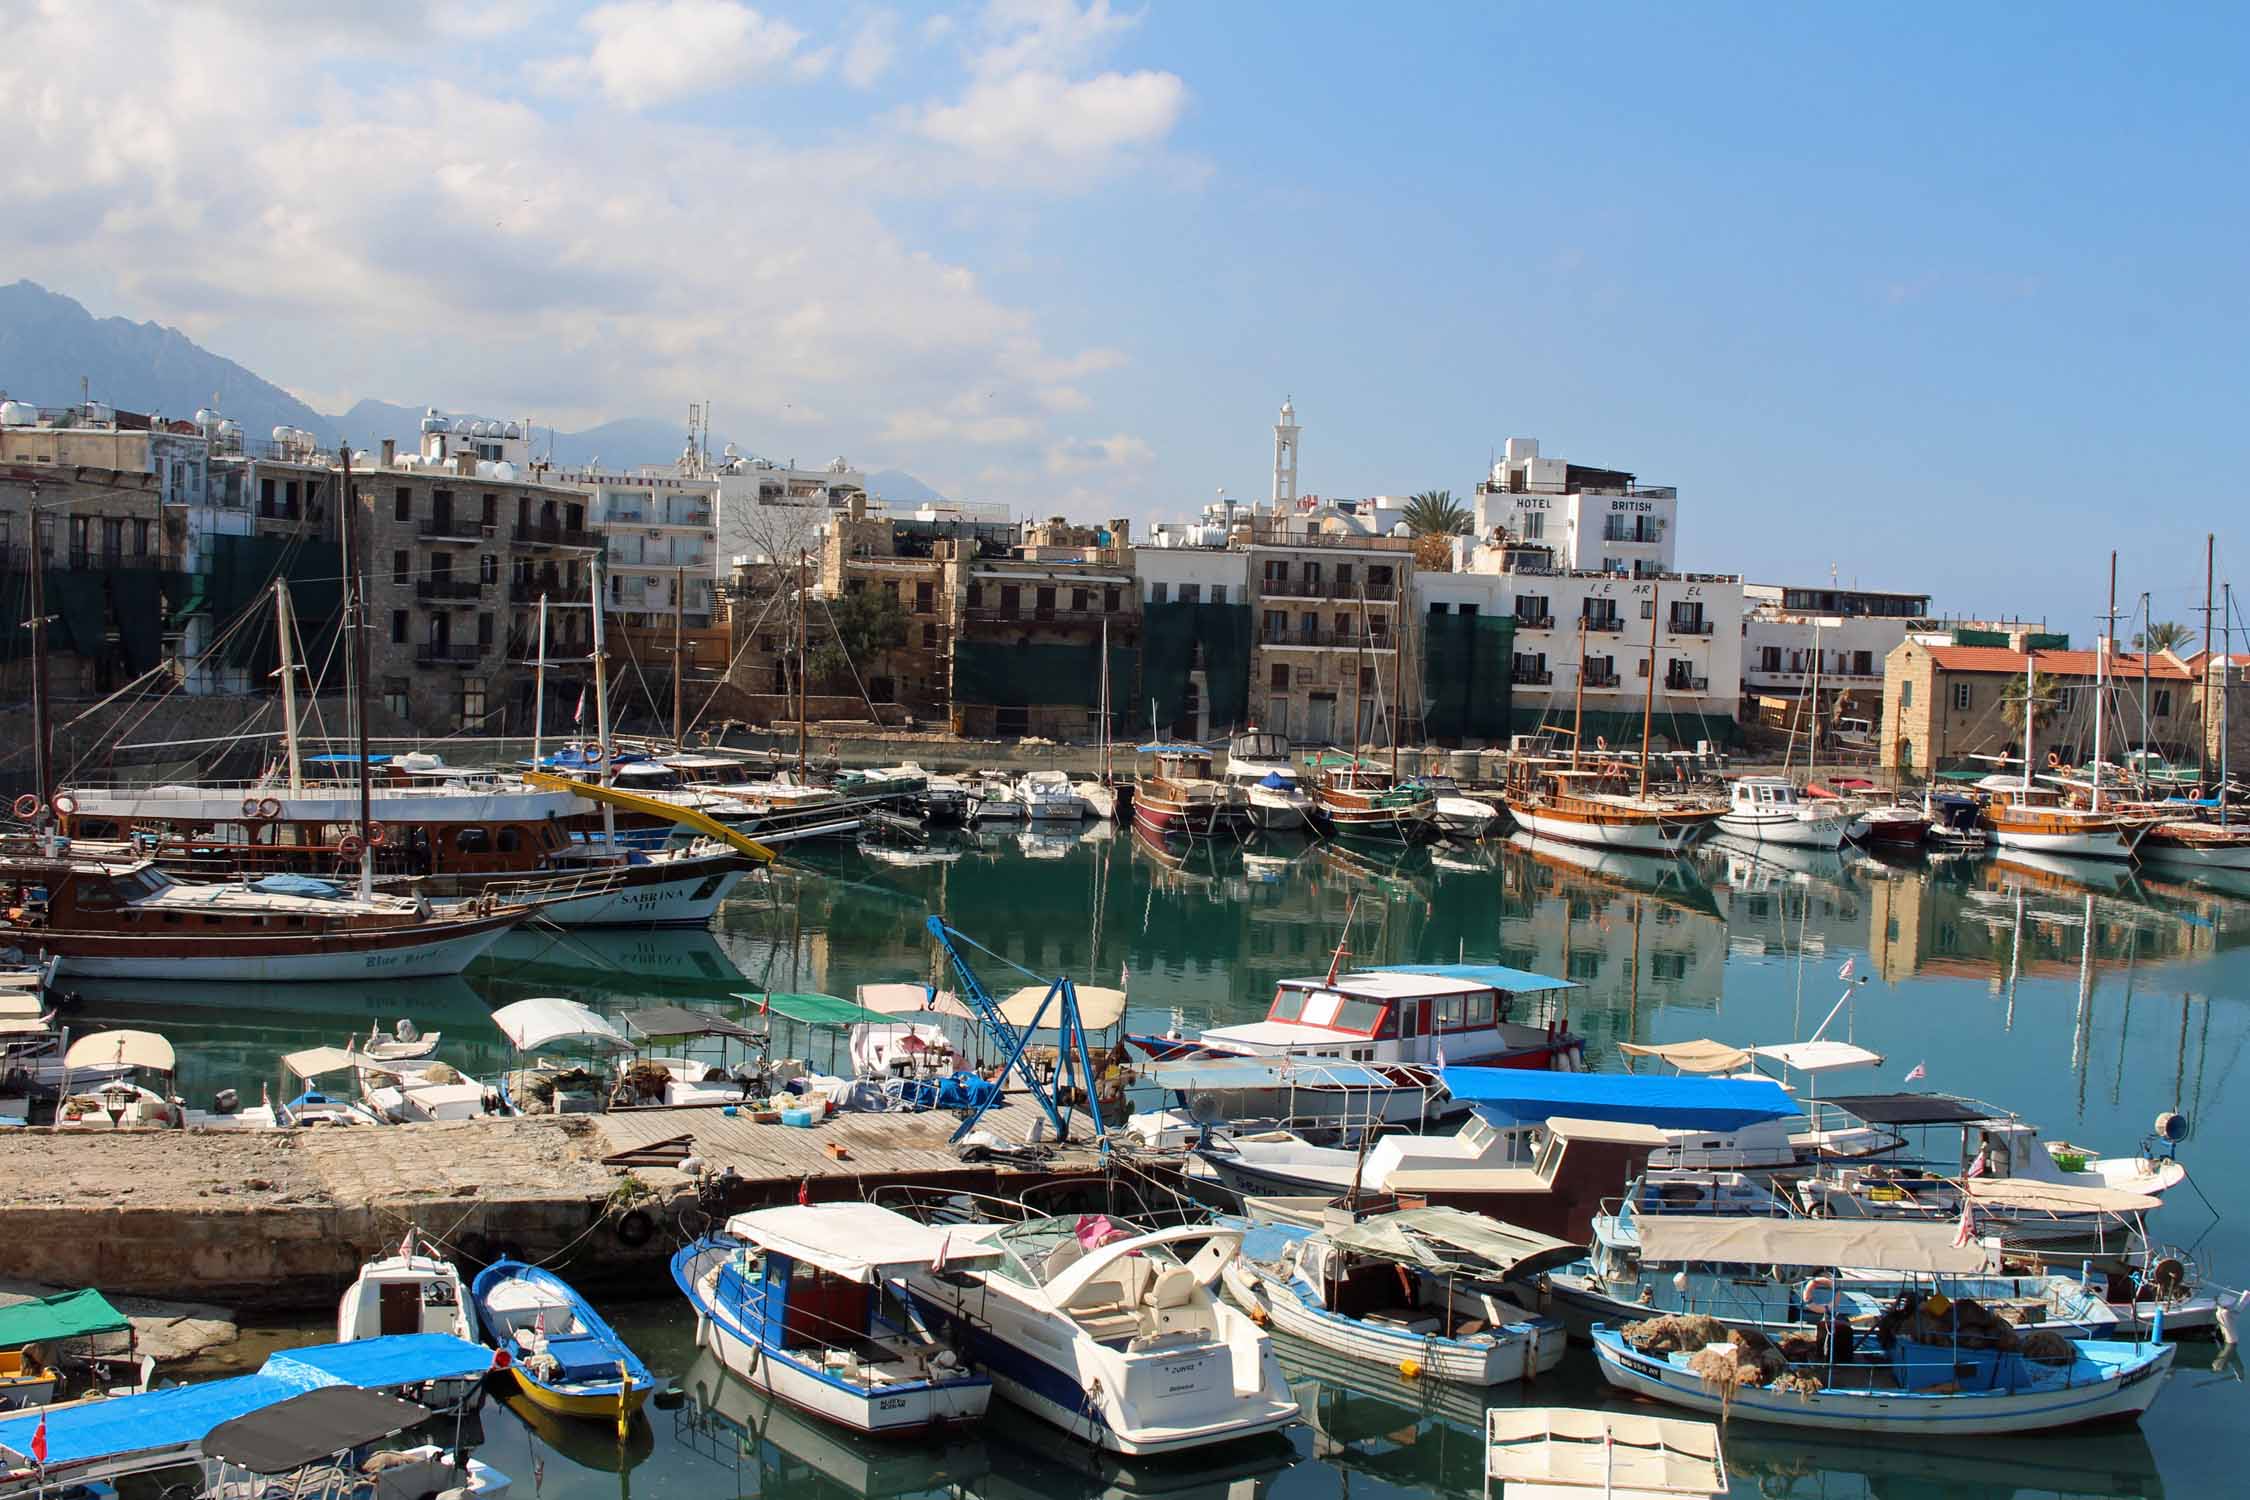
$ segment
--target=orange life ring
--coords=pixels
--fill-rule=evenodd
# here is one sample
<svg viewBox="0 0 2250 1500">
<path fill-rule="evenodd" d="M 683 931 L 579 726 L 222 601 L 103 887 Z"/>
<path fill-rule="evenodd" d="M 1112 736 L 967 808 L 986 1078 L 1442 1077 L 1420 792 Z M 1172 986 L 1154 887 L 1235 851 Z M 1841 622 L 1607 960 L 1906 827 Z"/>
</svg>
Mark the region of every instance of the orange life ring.
<svg viewBox="0 0 2250 1500">
<path fill-rule="evenodd" d="M 339 843 L 337 847 L 340 856 L 347 858 L 355 858 L 361 854 L 365 846 L 357 835 L 346 835 Z"/>
<path fill-rule="evenodd" d="M 40 810 L 40 799 L 32 794 L 27 793 L 18 797 L 13 804 L 14 815 L 19 819 L 28 820 L 36 816 Z"/>
<path fill-rule="evenodd" d="M 279 817 L 283 809 L 282 803 L 276 798 L 268 796 L 261 799 L 258 804 L 258 815 L 265 819 L 275 819 Z"/>
<path fill-rule="evenodd" d="M 367 826 L 367 842 L 372 847 L 380 847 L 386 843 L 388 835 L 385 826 L 379 822 L 370 822 Z"/>
<path fill-rule="evenodd" d="M 68 793 L 57 794 L 52 803 L 52 808 L 58 815 L 66 817 L 76 813 L 78 806 L 76 798 Z"/>
</svg>

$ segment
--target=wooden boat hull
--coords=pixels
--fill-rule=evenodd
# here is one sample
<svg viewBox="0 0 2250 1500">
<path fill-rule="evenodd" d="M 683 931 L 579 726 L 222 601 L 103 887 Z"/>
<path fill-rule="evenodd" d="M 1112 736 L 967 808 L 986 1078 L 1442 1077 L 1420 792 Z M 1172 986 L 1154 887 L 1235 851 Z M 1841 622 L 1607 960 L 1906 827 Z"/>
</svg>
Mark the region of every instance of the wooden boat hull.
<svg viewBox="0 0 2250 1500">
<path fill-rule="evenodd" d="M 30 951 L 58 959 L 57 972 L 63 976 L 239 982 L 306 982 L 435 977 L 459 974 L 530 912 L 527 907 L 467 921 L 298 935 L 268 930 L 206 936 L 158 929 L 143 933 L 0 929 L 0 936 Z"/>
<path fill-rule="evenodd" d="M 1782 1392 L 1747 1386 L 1724 1395 L 1682 1365 L 1631 1350 L 1613 1329 L 1596 1328 L 1595 1345 L 1603 1375 L 1613 1387 L 1687 1409 L 1733 1420 L 1753 1420 L 1794 1427 L 1905 1435 L 1972 1436 L 2045 1431 L 2111 1420 L 2136 1420 L 2153 1401 L 2178 1350 L 2174 1344 L 2148 1345 L 2148 1353 L 2103 1379 L 2042 1390 L 1938 1394 L 1891 1389 Z"/>
<path fill-rule="evenodd" d="M 2144 861 L 2183 871 L 2208 870 L 2250 870 L 2250 838 L 2203 839 L 2170 835 L 2161 825 L 2143 840 L 2137 852 Z"/>
<path fill-rule="evenodd" d="M 1133 805 L 1133 819 L 1136 826 L 1155 836 L 1183 835 L 1201 837 L 1209 834 L 1217 826 L 1218 804 L 1186 804 L 1163 802 L 1144 793 L 1135 797 Z"/>
<path fill-rule="evenodd" d="M 1703 815 L 1686 815 L 1678 818 L 1606 816 L 1556 808 L 1546 804 L 1510 798 L 1509 809 L 1516 822 L 1534 836 L 1632 852 L 1652 854 L 1676 854 L 1688 848 L 1709 826 L 1713 819 Z"/>
<path fill-rule="evenodd" d="M 1306 1302 L 1286 1278 L 1236 1258 L 1221 1274 L 1227 1291 L 1239 1305 L 1274 1328 L 1328 1350 L 1374 1366 L 1400 1370 L 1413 1367 L 1418 1378 L 1484 1388 L 1526 1379 L 1556 1368 L 1564 1356 L 1568 1340 L 1560 1320 L 1544 1317 L 1498 1329 L 1485 1340 L 1441 1337 L 1343 1316 Z"/>
</svg>

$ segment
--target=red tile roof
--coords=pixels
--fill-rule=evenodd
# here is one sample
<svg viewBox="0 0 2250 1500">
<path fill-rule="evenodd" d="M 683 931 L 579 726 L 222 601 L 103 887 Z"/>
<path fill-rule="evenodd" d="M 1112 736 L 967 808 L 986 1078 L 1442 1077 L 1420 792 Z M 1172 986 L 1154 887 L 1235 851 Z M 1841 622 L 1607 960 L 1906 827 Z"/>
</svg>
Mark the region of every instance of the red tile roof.
<svg viewBox="0 0 2250 1500">
<path fill-rule="evenodd" d="M 1936 646 L 1929 649 L 1934 666 L 1944 671 L 2021 675 L 2026 665 L 2024 653 L 2002 647 L 1980 646 Z M 2096 672 L 2096 653 L 2090 650 L 2036 651 L 2036 670 L 2055 676 L 2093 678 Z M 2142 675 L 2142 659 L 2138 654 L 2121 652 L 2110 655 L 2107 670 L 2111 679 L 2136 678 Z M 2164 655 L 2155 655 L 2148 659 L 2148 675 L 2154 679 L 2191 680 L 2192 673 Z"/>
</svg>

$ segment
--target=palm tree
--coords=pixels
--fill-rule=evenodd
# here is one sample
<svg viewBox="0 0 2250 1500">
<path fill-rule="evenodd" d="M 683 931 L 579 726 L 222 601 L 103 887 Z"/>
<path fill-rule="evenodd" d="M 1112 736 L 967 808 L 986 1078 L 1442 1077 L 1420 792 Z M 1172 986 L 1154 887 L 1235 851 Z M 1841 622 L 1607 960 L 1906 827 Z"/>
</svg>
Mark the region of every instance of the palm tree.
<svg viewBox="0 0 2250 1500">
<path fill-rule="evenodd" d="M 2053 721 L 2059 702 L 2058 684 L 2048 674 L 2038 673 L 2031 684 L 2031 721 L 2034 735 Z M 2026 684 L 2024 679 L 2011 677 L 2003 689 L 2001 705 L 2004 719 L 2010 724 L 2018 741 L 2023 736 Z"/>
<path fill-rule="evenodd" d="M 1411 496 L 1401 516 L 1411 534 L 1418 537 L 1432 535 L 1448 536 L 1469 534 L 1474 524 L 1473 515 L 1469 508 L 1456 501 L 1449 490 L 1429 490 Z"/>
<path fill-rule="evenodd" d="M 2181 650 L 2193 637 L 2187 625 L 2179 622 L 2165 621 L 2151 623 L 2145 630 L 2136 634 L 2132 642 L 2134 650 L 2146 653 Z"/>
</svg>

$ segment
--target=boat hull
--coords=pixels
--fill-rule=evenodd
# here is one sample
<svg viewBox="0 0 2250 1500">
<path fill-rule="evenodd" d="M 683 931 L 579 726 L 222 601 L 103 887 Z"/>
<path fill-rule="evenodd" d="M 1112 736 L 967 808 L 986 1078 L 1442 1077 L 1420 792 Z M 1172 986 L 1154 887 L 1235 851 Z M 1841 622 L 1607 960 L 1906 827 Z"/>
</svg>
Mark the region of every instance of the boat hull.
<svg viewBox="0 0 2250 1500">
<path fill-rule="evenodd" d="M 1517 824 L 1537 837 L 1639 853 L 1675 855 L 1689 847 L 1707 826 L 1707 820 L 1601 819 L 1560 812 L 1537 804 L 1511 801 L 1508 807 Z"/>
<path fill-rule="evenodd" d="M 1764 816 L 1730 813 L 1718 818 L 1715 826 L 1719 831 L 1750 842 L 1827 849 L 1839 848 L 1844 841 L 1851 820 L 1844 816 L 1808 819 L 1796 816 Z"/>
<path fill-rule="evenodd" d="M 1631 1350 L 1613 1330 L 1596 1329 L 1595 1346 L 1604 1378 L 1615 1388 L 1680 1407 L 1737 1421 L 1752 1420 L 1794 1427 L 1889 1434 L 1967 1436 L 2045 1431 L 2112 1420 L 2135 1420 L 2153 1402 L 2177 1351 L 2174 1345 L 2150 1346 L 2150 1355 L 2099 1381 L 2047 1390 L 1935 1394 L 1899 1390 L 1782 1392 L 1747 1386 L 1724 1396 L 1691 1370 Z"/>
<path fill-rule="evenodd" d="M 555 1415 L 584 1420 L 613 1422 L 622 1425 L 638 1413 L 652 1392 L 652 1385 L 643 1384 L 608 1393 L 576 1393 L 557 1390 L 540 1383 L 517 1362 L 509 1366 L 519 1391 L 530 1404 Z"/>
<path fill-rule="evenodd" d="M 1287 1280 L 1237 1259 L 1222 1273 L 1227 1292 L 1247 1311 L 1270 1320 L 1270 1326 L 1321 1347 L 1371 1365 L 1405 1371 L 1411 1366 L 1417 1378 L 1480 1387 L 1512 1383 L 1556 1368 L 1566 1354 L 1567 1336 L 1560 1320 L 1544 1317 L 1498 1330 L 1486 1341 L 1442 1337 L 1341 1316 L 1306 1302 Z"/>
<path fill-rule="evenodd" d="M 420 926 L 295 938 L 251 933 L 213 937 L 53 932 L 18 938 L 34 949 L 58 960 L 57 973 L 68 977 L 244 982 L 306 982 L 439 977 L 459 974 L 524 917 L 522 911 L 447 926 L 442 936 Z"/>
</svg>

